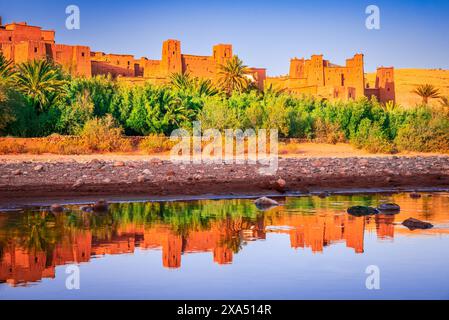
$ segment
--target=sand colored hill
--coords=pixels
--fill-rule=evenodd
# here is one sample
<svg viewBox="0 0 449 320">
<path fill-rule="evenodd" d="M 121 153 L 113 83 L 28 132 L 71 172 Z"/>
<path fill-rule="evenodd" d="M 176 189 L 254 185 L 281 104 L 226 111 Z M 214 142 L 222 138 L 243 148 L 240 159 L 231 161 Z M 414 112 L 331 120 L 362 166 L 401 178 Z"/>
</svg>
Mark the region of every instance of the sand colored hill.
<svg viewBox="0 0 449 320">
<path fill-rule="evenodd" d="M 418 85 L 425 84 L 432 84 L 440 90 L 441 95 L 449 97 L 449 70 L 425 69 L 395 69 L 396 94 L 397 102 L 398 103 L 404 106 L 413 106 L 421 102 L 421 98 L 412 92 Z M 375 73 L 368 73 L 366 78 L 371 87 L 374 87 L 376 75 Z M 434 106 L 439 106 L 438 98 L 430 101 L 430 104 Z"/>
</svg>

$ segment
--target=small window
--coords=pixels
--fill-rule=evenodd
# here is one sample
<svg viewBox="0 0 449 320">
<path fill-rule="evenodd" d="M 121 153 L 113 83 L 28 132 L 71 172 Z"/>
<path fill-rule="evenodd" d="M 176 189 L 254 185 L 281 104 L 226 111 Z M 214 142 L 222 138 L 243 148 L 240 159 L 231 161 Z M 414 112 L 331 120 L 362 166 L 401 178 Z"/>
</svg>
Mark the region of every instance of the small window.
<svg viewBox="0 0 449 320">
<path fill-rule="evenodd" d="M 82 57 L 85 57 L 85 53 L 83 51 L 81 54 Z"/>
<path fill-rule="evenodd" d="M 9 37 L 9 41 L 12 41 L 12 37 Z"/>
<path fill-rule="evenodd" d="M 34 49 L 34 53 L 37 53 L 38 52 L 38 48 L 36 46 Z"/>
</svg>

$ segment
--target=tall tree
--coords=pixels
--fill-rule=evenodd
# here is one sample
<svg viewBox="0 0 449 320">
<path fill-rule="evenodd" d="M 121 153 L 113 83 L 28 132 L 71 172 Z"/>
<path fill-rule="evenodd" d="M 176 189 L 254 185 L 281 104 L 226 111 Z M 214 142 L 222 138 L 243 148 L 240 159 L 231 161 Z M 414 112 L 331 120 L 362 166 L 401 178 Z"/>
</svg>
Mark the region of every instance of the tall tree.
<svg viewBox="0 0 449 320">
<path fill-rule="evenodd" d="M 234 91 L 243 92 L 249 88 L 250 82 L 250 77 L 249 79 L 250 72 L 249 68 L 242 63 L 244 62 L 237 57 L 239 56 L 235 56 L 223 64 L 218 66 L 218 82 L 222 89 L 230 96 Z"/>
<path fill-rule="evenodd" d="M 440 97 L 440 95 L 439 90 L 434 86 L 429 84 L 425 84 L 423 85 L 419 85 L 415 90 L 411 91 L 416 94 L 422 98 L 422 104 L 427 105 L 429 101 L 429 99 L 435 99 Z"/>
<path fill-rule="evenodd" d="M 26 62 L 17 66 L 17 73 L 15 76 L 16 89 L 27 97 L 39 111 L 43 111 L 47 106 L 58 99 L 65 91 L 65 86 L 66 82 L 63 77 L 61 70 L 52 63 L 46 60 L 33 60 L 35 61 Z"/>
</svg>

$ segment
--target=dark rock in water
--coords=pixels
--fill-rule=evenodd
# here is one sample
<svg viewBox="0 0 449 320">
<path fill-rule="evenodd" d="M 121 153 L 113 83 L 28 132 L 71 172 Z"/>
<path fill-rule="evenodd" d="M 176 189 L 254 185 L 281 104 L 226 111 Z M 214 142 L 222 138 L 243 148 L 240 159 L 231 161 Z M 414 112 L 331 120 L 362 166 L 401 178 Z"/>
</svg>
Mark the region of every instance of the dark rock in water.
<svg viewBox="0 0 449 320">
<path fill-rule="evenodd" d="M 394 203 L 382 203 L 384 204 L 380 204 L 377 209 L 382 212 L 387 213 L 396 213 L 400 212 L 400 206 Z"/>
<path fill-rule="evenodd" d="M 419 193 L 411 193 L 410 196 L 410 198 L 414 199 L 418 199 L 422 197 L 421 196 Z"/>
<path fill-rule="evenodd" d="M 255 205 L 259 208 L 271 208 L 269 207 L 279 206 L 279 203 L 276 201 L 272 199 L 265 197 L 261 197 L 263 198 L 260 198 L 255 201 Z"/>
<path fill-rule="evenodd" d="M 62 206 L 58 204 L 53 204 L 50 208 L 50 210 L 54 213 L 60 213 L 64 211 L 64 210 L 63 206 Z"/>
<path fill-rule="evenodd" d="M 363 206 L 356 206 L 352 207 L 347 210 L 348 214 L 355 216 L 365 216 L 377 214 L 380 212 L 376 209 L 371 207 Z"/>
<path fill-rule="evenodd" d="M 92 212 L 93 210 L 94 209 L 90 206 L 84 206 L 80 208 L 81 211 L 88 212 Z"/>
<path fill-rule="evenodd" d="M 410 218 L 406 220 L 401 224 L 412 230 L 419 229 L 428 229 L 433 228 L 433 225 L 427 222 L 424 222 L 417 219 L 411 218 Z"/>
<path fill-rule="evenodd" d="M 103 212 L 108 211 L 109 206 L 106 200 L 100 200 L 94 204 L 93 207 L 93 211 L 98 212 Z"/>
<path fill-rule="evenodd" d="M 330 193 L 326 192 L 325 192 L 318 194 L 318 197 L 322 199 L 324 199 L 330 196 Z"/>
</svg>

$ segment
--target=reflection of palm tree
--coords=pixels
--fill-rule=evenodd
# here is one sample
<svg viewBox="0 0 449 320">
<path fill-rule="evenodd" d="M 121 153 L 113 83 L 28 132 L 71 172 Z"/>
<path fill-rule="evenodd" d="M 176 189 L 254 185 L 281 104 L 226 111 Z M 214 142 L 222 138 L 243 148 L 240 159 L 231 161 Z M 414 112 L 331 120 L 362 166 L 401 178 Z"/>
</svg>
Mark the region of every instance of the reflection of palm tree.
<svg viewBox="0 0 449 320">
<path fill-rule="evenodd" d="M 29 213 L 24 216 L 19 226 L 20 244 L 32 252 L 45 252 L 55 246 L 58 241 L 62 238 L 63 230 L 57 226 L 55 217 L 53 214 L 45 213 Z"/>
</svg>

